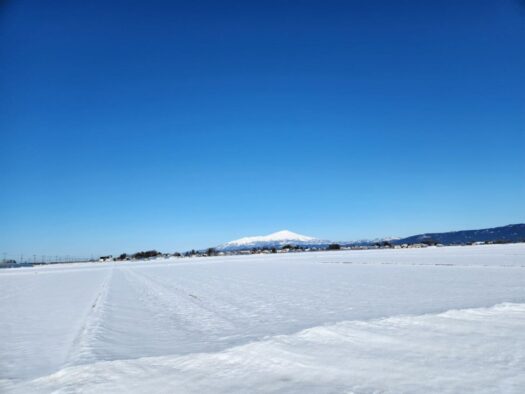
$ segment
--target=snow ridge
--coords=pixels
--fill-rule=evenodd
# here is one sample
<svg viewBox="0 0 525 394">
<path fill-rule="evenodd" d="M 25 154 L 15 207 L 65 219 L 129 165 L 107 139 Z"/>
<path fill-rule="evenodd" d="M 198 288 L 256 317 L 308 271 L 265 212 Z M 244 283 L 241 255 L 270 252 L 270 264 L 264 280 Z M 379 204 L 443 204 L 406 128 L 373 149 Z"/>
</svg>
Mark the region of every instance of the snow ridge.
<svg viewBox="0 0 525 394">
<path fill-rule="evenodd" d="M 317 326 L 289 335 L 277 335 L 215 353 L 199 353 L 103 362 L 67 368 L 50 375 L 17 384 L 8 383 L 4 387 L 7 392 L 16 393 L 34 392 L 45 393 L 60 391 L 93 393 L 106 392 L 145 392 L 156 391 L 193 393 L 241 393 L 249 391 L 256 393 L 339 392 L 372 393 L 473 392 L 490 394 L 496 392 L 521 393 L 525 383 L 522 365 L 525 361 L 525 304 L 503 303 L 487 308 L 450 310 L 442 313 L 410 316 L 404 315 L 368 321 L 346 321 L 331 325 Z"/>
</svg>

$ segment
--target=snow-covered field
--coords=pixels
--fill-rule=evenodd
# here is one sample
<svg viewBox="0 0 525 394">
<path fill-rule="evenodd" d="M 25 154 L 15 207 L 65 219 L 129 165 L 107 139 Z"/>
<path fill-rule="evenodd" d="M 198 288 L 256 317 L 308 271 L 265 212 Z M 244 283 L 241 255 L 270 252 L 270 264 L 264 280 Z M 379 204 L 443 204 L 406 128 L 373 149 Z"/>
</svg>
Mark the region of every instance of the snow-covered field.
<svg viewBox="0 0 525 394">
<path fill-rule="evenodd" d="M 523 393 L 525 389 L 525 244 L 397 250 L 355 251 L 223 257 L 131 263 L 77 264 L 0 271 L 0 392 L 183 393 L 313 392 L 318 393 L 466 393 Z"/>
</svg>

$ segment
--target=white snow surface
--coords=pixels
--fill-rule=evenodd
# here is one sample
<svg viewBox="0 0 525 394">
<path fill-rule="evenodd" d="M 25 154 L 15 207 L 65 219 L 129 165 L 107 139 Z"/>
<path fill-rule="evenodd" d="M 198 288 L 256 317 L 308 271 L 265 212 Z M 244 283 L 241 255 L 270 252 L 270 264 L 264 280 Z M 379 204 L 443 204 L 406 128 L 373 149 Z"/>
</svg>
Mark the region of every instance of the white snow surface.
<svg viewBox="0 0 525 394">
<path fill-rule="evenodd" d="M 505 245 L 307 253 L 162 260 L 134 263 L 94 263 L 0 270 L 0 392 L 13 393 L 174 393 L 243 393 L 247 392 L 326 393 L 522 393 L 525 386 L 525 244 Z"/>
</svg>

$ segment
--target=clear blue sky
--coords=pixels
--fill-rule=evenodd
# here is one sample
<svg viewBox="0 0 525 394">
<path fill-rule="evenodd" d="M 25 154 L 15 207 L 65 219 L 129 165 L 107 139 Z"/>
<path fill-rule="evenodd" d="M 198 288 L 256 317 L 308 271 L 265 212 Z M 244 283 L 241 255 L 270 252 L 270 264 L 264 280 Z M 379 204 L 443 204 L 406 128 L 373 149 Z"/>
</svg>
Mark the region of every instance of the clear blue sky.
<svg viewBox="0 0 525 394">
<path fill-rule="evenodd" d="M 525 221 L 525 3 L 517 0 L 293 1 L 39 1 L 0 1 L 0 182 L 0 253 L 95 255 L 155 248 L 164 252 L 204 247 L 247 235 L 263 234 L 285 229 L 323 238 L 342 240 L 494 226 Z"/>
</svg>

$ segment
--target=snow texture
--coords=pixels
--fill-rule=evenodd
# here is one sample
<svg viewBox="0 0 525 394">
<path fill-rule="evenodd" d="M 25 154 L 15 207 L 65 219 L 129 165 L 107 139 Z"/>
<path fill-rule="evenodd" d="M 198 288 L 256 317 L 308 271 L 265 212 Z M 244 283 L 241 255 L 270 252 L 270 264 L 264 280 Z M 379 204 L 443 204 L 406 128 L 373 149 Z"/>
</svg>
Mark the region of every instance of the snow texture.
<svg viewBox="0 0 525 394">
<path fill-rule="evenodd" d="M 137 263 L 83 264 L 4 270 L 0 271 L 0 392 L 15 393 L 135 392 L 220 393 L 269 392 L 312 393 L 413 393 L 430 392 L 453 393 L 522 393 L 525 382 L 525 244 L 485 246 L 311 253 L 161 260 Z"/>
</svg>

